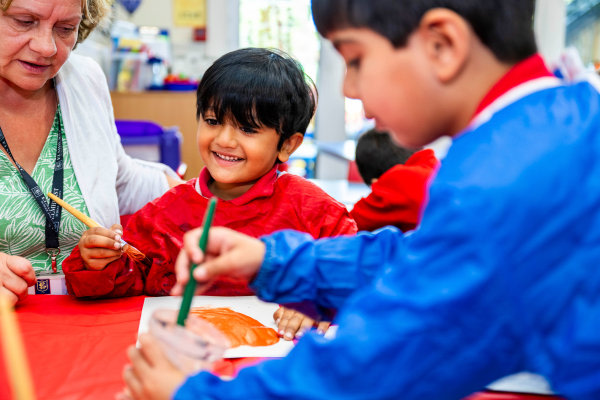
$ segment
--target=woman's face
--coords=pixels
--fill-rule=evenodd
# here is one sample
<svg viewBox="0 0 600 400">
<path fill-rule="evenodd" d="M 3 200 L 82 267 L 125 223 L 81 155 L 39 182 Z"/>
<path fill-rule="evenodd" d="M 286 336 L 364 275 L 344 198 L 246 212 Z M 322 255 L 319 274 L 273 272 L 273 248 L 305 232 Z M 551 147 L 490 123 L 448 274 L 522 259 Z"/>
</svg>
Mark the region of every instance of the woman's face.
<svg viewBox="0 0 600 400">
<path fill-rule="evenodd" d="M 48 80 L 54 77 L 67 59 L 76 42 L 79 24 L 82 16 L 82 7 L 81 0 L 13 0 L 11 4 L 6 11 L 0 11 L 0 36 L 2 44 L 0 48 L 0 88 L 6 85 L 21 91 L 34 92 L 44 87 Z"/>
</svg>

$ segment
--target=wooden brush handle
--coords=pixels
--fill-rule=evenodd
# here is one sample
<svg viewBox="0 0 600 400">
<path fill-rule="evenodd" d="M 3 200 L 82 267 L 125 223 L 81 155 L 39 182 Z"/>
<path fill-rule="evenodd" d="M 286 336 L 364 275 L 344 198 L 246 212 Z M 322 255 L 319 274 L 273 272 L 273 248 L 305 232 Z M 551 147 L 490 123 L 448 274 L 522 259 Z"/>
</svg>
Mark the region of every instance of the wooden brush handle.
<svg viewBox="0 0 600 400">
<path fill-rule="evenodd" d="M 69 212 L 83 223 L 90 228 L 101 226 L 89 217 L 79 211 L 64 201 L 53 194 L 48 192 L 48 197 L 54 201 Z"/>
<path fill-rule="evenodd" d="M 96 222 L 53 194 L 52 193 L 48 193 L 49 198 L 53 200 L 90 228 L 97 227 L 102 226 Z M 134 247 L 125 242 L 122 238 L 120 241 L 123 248 L 124 252 L 129 258 L 133 260 L 151 264 L 151 262 L 146 256 L 146 255 Z"/>
<path fill-rule="evenodd" d="M 23 400 L 34 400 L 35 396 L 31 374 L 21 335 L 15 313 L 6 295 L 0 293 L 0 336 L 3 346 L 3 353 L 7 372 L 12 390 L 12 398 Z"/>
</svg>

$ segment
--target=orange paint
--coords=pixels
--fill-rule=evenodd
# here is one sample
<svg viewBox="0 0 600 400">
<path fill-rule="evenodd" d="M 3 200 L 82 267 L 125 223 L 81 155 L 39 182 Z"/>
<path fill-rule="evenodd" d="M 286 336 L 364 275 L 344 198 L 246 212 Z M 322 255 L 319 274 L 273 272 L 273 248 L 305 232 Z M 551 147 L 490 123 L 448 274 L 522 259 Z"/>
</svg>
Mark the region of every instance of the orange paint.
<svg viewBox="0 0 600 400">
<path fill-rule="evenodd" d="M 274 344 L 279 341 L 279 337 L 277 333 L 274 329 L 267 327 L 254 319 L 244 314 L 237 312 L 225 307 L 219 308 L 192 308 L 189 314 L 194 314 L 211 323 L 227 336 L 232 348 L 243 345 L 256 346 L 266 346 Z"/>
</svg>

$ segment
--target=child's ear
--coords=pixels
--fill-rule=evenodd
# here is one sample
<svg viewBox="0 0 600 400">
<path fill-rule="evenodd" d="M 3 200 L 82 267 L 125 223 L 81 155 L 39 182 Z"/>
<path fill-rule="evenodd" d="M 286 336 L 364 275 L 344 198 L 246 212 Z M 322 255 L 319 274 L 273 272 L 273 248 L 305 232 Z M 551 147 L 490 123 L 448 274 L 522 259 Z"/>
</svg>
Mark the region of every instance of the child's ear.
<svg viewBox="0 0 600 400">
<path fill-rule="evenodd" d="M 427 12 L 422 18 L 418 30 L 421 38 L 424 42 L 426 55 L 431 62 L 437 77 L 441 83 L 447 83 L 459 76 L 465 65 L 468 59 L 470 48 L 470 43 L 473 39 L 474 33 L 468 23 L 458 14 L 448 9 L 440 8 L 436 8 Z"/>
<path fill-rule="evenodd" d="M 286 162 L 294 151 L 303 143 L 303 136 L 300 132 L 295 133 L 289 138 L 284 141 L 280 150 L 279 149 L 278 158 L 281 163 Z"/>
</svg>

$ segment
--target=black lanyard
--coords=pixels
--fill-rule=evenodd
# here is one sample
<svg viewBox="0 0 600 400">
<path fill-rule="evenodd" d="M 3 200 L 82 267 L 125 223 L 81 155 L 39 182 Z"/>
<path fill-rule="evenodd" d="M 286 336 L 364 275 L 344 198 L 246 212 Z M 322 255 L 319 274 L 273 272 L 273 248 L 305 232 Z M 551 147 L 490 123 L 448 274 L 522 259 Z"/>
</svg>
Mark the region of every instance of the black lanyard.
<svg viewBox="0 0 600 400">
<path fill-rule="evenodd" d="M 47 204 L 44 194 L 35 181 L 20 165 L 13 157 L 1 128 L 0 129 L 0 142 L 16 166 L 31 193 L 46 217 L 45 237 L 46 251 L 51 258 L 53 272 L 57 272 L 56 259 L 60 252 L 59 245 L 59 231 L 62 207 L 61 209 L 51 198 Z M 64 177 L 63 162 L 62 131 L 60 120 L 58 126 L 57 147 L 52 186 L 52 193 L 62 199 L 63 187 L 63 175 Z"/>
</svg>

